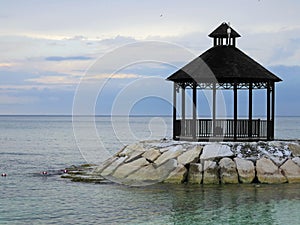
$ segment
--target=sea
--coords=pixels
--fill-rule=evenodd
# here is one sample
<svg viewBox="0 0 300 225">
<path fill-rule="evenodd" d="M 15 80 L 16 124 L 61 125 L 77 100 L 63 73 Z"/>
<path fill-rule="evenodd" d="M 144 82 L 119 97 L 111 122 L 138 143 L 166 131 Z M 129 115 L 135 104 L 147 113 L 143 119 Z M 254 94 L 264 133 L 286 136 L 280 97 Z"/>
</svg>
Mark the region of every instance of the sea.
<svg viewBox="0 0 300 225">
<path fill-rule="evenodd" d="M 100 116 L 96 117 L 48 116 L 0 116 L 0 172 L 7 175 L 0 177 L 0 224 L 124 224 L 295 224 L 299 224 L 300 218 L 300 184 L 260 185 L 178 185 L 156 184 L 149 186 L 133 187 L 107 182 L 100 184 L 74 182 L 60 177 L 64 168 L 90 163 L 99 163 L 118 151 L 126 145 L 140 140 L 170 138 L 172 131 L 172 118 L 163 116 L 149 117 L 142 116 L 118 117 Z M 300 139 L 300 117 L 277 117 L 275 135 L 277 139 Z"/>
</svg>

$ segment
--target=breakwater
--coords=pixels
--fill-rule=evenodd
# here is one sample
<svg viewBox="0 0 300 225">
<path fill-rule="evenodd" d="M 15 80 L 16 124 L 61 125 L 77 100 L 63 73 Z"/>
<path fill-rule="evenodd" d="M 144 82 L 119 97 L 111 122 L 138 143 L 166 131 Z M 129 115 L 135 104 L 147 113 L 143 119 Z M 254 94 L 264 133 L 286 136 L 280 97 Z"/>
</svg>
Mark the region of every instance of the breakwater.
<svg viewBox="0 0 300 225">
<path fill-rule="evenodd" d="M 101 164 L 93 168 L 88 174 L 93 177 L 98 177 L 115 182 L 127 185 L 136 186 L 140 186 L 158 183 L 166 183 L 213 184 L 261 183 L 275 184 L 276 183 L 300 183 L 300 146 L 298 141 L 242 142 L 188 142 L 168 140 L 154 140 L 152 141 L 143 141 L 126 146 L 121 150 Z"/>
</svg>

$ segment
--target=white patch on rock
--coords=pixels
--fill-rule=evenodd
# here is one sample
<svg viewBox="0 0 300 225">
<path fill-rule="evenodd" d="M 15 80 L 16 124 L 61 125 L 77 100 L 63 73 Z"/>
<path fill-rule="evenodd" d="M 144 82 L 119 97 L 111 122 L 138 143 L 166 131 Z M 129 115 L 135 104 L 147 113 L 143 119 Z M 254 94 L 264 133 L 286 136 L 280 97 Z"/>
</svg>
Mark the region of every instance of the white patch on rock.
<svg viewBox="0 0 300 225">
<path fill-rule="evenodd" d="M 200 157 L 201 160 L 205 160 L 217 158 L 227 157 L 231 157 L 234 155 L 232 151 L 231 151 L 229 146 L 225 145 L 213 144 L 208 145 L 204 146 L 202 153 Z"/>
<path fill-rule="evenodd" d="M 300 157 L 296 157 L 292 159 L 294 163 L 296 163 L 299 167 L 300 165 Z"/>
</svg>

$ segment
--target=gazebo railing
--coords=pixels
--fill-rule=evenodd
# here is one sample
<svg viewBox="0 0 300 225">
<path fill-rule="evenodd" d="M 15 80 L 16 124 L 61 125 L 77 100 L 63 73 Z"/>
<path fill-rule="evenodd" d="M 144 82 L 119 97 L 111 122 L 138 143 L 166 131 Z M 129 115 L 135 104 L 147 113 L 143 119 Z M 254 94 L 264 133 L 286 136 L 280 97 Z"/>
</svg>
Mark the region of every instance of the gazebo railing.
<svg viewBox="0 0 300 225">
<path fill-rule="evenodd" d="M 236 135 L 234 131 L 234 119 L 216 119 L 214 125 L 212 119 L 197 119 L 195 128 L 196 138 L 224 137 L 226 139 L 234 139 L 235 134 L 237 138 L 267 138 L 267 120 L 253 119 L 251 123 L 246 119 L 238 119 L 236 126 L 237 126 Z M 176 137 L 181 138 L 179 137 L 186 138 L 193 137 L 194 131 L 194 125 L 192 119 L 186 119 L 184 120 L 176 120 L 174 130 Z"/>
</svg>

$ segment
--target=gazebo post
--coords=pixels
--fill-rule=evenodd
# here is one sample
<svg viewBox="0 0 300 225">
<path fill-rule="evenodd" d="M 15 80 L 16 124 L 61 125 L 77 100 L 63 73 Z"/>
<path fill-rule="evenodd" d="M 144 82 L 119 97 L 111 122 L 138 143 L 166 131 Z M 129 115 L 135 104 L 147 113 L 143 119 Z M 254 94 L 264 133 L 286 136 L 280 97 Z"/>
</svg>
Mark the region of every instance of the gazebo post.
<svg viewBox="0 0 300 225">
<path fill-rule="evenodd" d="M 181 88 L 183 89 L 181 89 L 182 93 L 182 107 L 181 105 L 182 110 L 182 114 L 181 129 L 181 135 L 185 136 L 186 131 L 185 116 L 186 118 L 185 113 L 185 87 L 184 84 Z"/>
<path fill-rule="evenodd" d="M 237 83 L 238 82 L 234 81 L 234 141 L 238 140 L 237 139 Z"/>
<path fill-rule="evenodd" d="M 271 125 L 270 116 L 270 96 L 271 92 L 270 87 L 270 82 L 267 82 L 267 140 L 270 140 L 271 128 L 270 130 L 271 126 L 270 128 Z"/>
<path fill-rule="evenodd" d="M 213 113 L 212 111 L 213 117 L 213 124 L 212 122 L 213 130 L 213 136 L 216 136 L 216 84 L 214 81 L 213 86 Z"/>
<path fill-rule="evenodd" d="M 271 137 L 272 141 L 274 139 L 275 125 L 275 85 L 273 81 L 272 83 L 272 128 Z"/>
<path fill-rule="evenodd" d="M 193 124 L 192 126 L 193 130 L 192 128 L 193 136 L 193 140 L 196 141 L 196 118 L 197 102 L 197 85 L 196 81 L 193 81 Z"/>
<path fill-rule="evenodd" d="M 176 138 L 177 131 L 176 122 L 176 84 L 174 81 L 173 90 L 173 140 L 177 139 Z"/>
<path fill-rule="evenodd" d="M 253 85 L 251 81 L 249 84 L 249 102 L 248 100 L 249 106 L 249 111 L 248 115 L 249 119 L 248 124 L 248 137 L 250 137 L 251 139 L 252 135 L 252 118 L 253 120 L 252 115 L 252 93 Z"/>
</svg>

